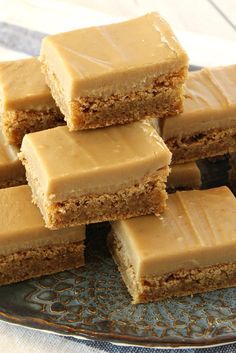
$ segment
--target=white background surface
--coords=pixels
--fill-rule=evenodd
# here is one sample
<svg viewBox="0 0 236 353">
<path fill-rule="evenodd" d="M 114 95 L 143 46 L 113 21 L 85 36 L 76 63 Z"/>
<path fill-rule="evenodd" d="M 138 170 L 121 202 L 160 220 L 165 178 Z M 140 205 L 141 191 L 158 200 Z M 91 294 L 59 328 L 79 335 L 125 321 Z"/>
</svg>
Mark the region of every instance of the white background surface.
<svg viewBox="0 0 236 353">
<path fill-rule="evenodd" d="M 236 62 L 236 0 L 0 0 L 0 21 L 8 22 L 46 33 L 55 33 L 70 30 L 75 28 L 108 23 L 122 20 L 128 18 L 137 16 L 149 11 L 159 11 L 165 19 L 166 18 L 173 28 L 182 44 L 188 52 L 191 63 L 199 66 L 210 65 L 224 65 Z M 0 48 L 0 60 L 13 59 L 16 54 L 12 52 L 8 52 Z M 18 58 L 23 55 L 17 54 Z"/>
<path fill-rule="evenodd" d="M 221 65 L 236 63 L 236 0 L 105 0 L 0 0 L 0 22 L 6 22 L 46 33 L 55 33 L 81 27 L 108 23 L 140 15 L 148 11 L 159 11 L 170 23 L 189 55 L 191 63 L 197 65 Z M 66 352 L 103 352 L 111 351 L 108 346 L 96 343 L 89 345 L 80 341 L 76 341 L 45 333 L 34 331 L 0 322 L 0 353 L 43 353 Z M 0 46 L 0 60 L 8 60 L 22 57 L 26 55 Z M 236 352 L 236 348 L 225 348 L 229 352 Z M 137 348 L 131 351 L 138 352 Z"/>
</svg>

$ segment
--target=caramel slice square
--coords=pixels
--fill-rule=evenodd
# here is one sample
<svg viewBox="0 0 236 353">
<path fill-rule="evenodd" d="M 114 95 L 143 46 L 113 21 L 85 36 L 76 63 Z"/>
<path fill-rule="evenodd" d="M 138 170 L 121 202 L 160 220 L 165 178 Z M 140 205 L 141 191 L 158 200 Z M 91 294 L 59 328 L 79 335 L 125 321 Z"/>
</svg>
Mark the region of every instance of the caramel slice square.
<svg viewBox="0 0 236 353">
<path fill-rule="evenodd" d="M 199 189 L 201 186 L 201 172 L 199 168 L 198 167 L 196 162 L 190 162 L 188 163 L 172 165 L 171 166 L 171 171 L 168 177 L 167 182 L 167 186 L 168 192 L 172 192 L 178 190 L 184 190 Z"/>
<path fill-rule="evenodd" d="M 159 216 L 150 215 L 112 222 L 112 231 L 109 236 L 108 243 L 126 285 L 133 299 L 133 303 L 149 302 L 166 298 L 190 295 L 197 293 L 212 291 L 221 288 L 236 286 L 236 198 L 226 186 L 214 189 L 183 191 L 169 195 L 165 212 Z"/>
<path fill-rule="evenodd" d="M 7 144 L 7 143 L 0 129 L 0 189 L 20 185 L 26 184 L 25 169 L 22 164 L 18 157 L 19 149 L 15 146 Z"/>
<path fill-rule="evenodd" d="M 9 188 L 0 190 L 0 285 L 22 281 L 27 279 L 79 267 L 84 264 L 84 250 L 85 226 L 53 231 L 45 228 L 44 222 L 38 209 L 32 202 L 32 197 L 30 187 L 26 185 Z"/>
<path fill-rule="evenodd" d="M 182 86 L 186 76 L 188 64 L 188 59 L 168 24 L 162 19 L 158 13 L 150 13 L 144 16 L 124 22 L 104 26 L 81 29 L 46 37 L 42 43 L 40 59 L 42 63 L 42 68 L 54 98 L 64 115 L 70 130 L 80 130 L 101 127 L 126 123 L 152 117 L 162 117 L 176 114 L 182 111 Z"/>
<path fill-rule="evenodd" d="M 160 121 L 161 135 L 169 148 L 173 154 L 173 164 L 182 163 L 210 157 L 219 156 L 236 151 L 236 97 L 235 93 L 236 89 L 236 65 L 212 68 L 205 68 L 199 71 L 194 72 L 190 72 L 185 85 L 185 92 L 186 98 L 184 102 L 184 109 L 183 113 Z"/>
<path fill-rule="evenodd" d="M 41 130 L 56 126 L 63 123 L 63 117 L 56 105 L 47 86 L 43 75 L 41 72 L 39 61 L 35 58 L 30 58 L 21 60 L 5 62 L 0 62 L 0 106 L 1 122 L 3 133 L 9 144 L 20 146 L 23 136 L 27 133 Z"/>
<path fill-rule="evenodd" d="M 20 158 L 26 169 L 27 180 L 32 189 L 34 200 L 41 210 L 48 228 L 58 228 L 125 218 L 151 213 L 159 213 L 164 210 L 166 197 L 165 184 L 169 169 L 171 154 L 154 128 L 146 122 L 136 122 L 129 124 L 98 129 L 75 132 L 69 132 L 66 126 L 29 134 L 24 137 L 21 149 Z"/>
</svg>

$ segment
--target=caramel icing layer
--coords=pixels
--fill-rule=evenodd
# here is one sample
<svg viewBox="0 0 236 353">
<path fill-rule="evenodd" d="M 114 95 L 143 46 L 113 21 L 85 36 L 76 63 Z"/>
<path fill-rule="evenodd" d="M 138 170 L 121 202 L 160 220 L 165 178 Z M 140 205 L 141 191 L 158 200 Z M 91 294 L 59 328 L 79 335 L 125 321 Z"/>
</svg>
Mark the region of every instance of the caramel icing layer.
<svg viewBox="0 0 236 353">
<path fill-rule="evenodd" d="M 75 99 L 79 97 L 105 91 L 130 90 L 133 84 L 136 89 L 138 84 L 144 85 L 150 74 L 153 81 L 153 75 L 157 76 L 171 72 L 178 72 L 180 68 L 187 67 L 188 61 L 186 53 L 184 52 L 169 26 L 160 16 L 158 13 L 150 13 L 144 16 L 124 22 L 105 26 L 95 27 L 82 29 L 46 37 L 42 42 L 41 55 L 40 60 L 44 62 L 48 66 L 48 70 L 56 74 L 58 80 L 63 88 L 63 92 L 68 99 Z"/>
<path fill-rule="evenodd" d="M 18 157 L 17 153 L 19 152 L 17 148 L 15 146 L 7 144 L 1 130 L 0 131 L 0 182 L 9 180 L 18 179 L 19 177 L 23 177 L 25 173 L 25 170 L 23 166 Z"/>
<path fill-rule="evenodd" d="M 5 62 L 0 63 L 0 90 L 1 110 L 3 111 L 19 109 L 26 110 L 35 110 L 48 109 L 56 106 L 49 90 L 46 84 L 45 80 L 40 68 L 40 62 L 35 58 L 30 58 L 21 60 Z"/>
<path fill-rule="evenodd" d="M 226 129 L 236 126 L 236 97 L 235 93 L 236 87 L 236 65 L 231 65 L 231 66 L 212 68 L 205 68 L 199 71 L 194 72 L 190 72 L 185 85 L 185 90 L 186 98 L 184 104 L 184 109 L 183 113 L 177 116 L 166 119 L 160 122 L 161 126 L 161 133 L 164 140 L 172 138 L 181 138 L 181 137 L 203 132 L 213 129 Z"/>
<path fill-rule="evenodd" d="M 167 209 L 161 216 L 157 217 L 153 215 L 138 217 L 127 220 L 117 221 L 112 223 L 112 227 L 121 242 L 126 250 L 126 255 L 130 261 L 138 277 L 167 274 L 182 269 L 186 269 L 199 268 L 224 263 L 236 262 L 236 199 L 227 186 L 213 189 L 197 191 L 183 191 L 170 195 L 167 204 Z"/>
<path fill-rule="evenodd" d="M 90 193 L 97 194 L 115 192 L 124 187 L 133 185 L 145 176 L 149 175 L 166 166 L 170 163 L 171 154 L 158 134 L 152 126 L 145 122 L 138 122 L 130 124 L 117 126 L 93 130 L 76 132 L 69 132 L 67 127 L 59 127 L 52 129 L 29 134 L 24 137 L 21 150 L 20 158 L 25 159 L 31 175 L 36 179 L 42 193 L 46 197 L 53 201 L 63 200 L 80 195 L 84 195 Z"/>
<path fill-rule="evenodd" d="M 37 247 L 49 245 L 61 244 L 69 242 L 82 241 L 85 239 L 85 227 L 83 226 L 59 230 L 48 230 L 45 226 L 39 210 L 32 202 L 31 190 L 29 186 L 26 185 L 22 186 L 4 189 L 0 190 L 0 255 L 5 255 L 27 249 L 33 249 Z"/>
<path fill-rule="evenodd" d="M 197 162 L 191 162 L 187 163 L 174 165 L 171 166 L 171 171 L 167 181 L 167 188 L 169 188 L 173 189 L 182 187 L 185 188 L 189 188 L 200 187 L 201 183 L 201 173 L 196 163 Z"/>
</svg>

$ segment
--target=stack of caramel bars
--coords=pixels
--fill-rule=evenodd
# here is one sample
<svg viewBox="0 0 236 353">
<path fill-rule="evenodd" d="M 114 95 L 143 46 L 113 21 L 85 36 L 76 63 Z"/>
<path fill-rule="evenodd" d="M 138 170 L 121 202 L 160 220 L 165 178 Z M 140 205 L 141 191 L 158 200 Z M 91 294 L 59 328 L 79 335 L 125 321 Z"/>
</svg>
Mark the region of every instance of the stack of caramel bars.
<svg viewBox="0 0 236 353">
<path fill-rule="evenodd" d="M 150 13 L 145 16 L 121 23 L 85 29 L 49 36 L 43 39 L 40 57 L 0 63 L 0 107 L 1 111 L 0 160 L 0 284 L 6 284 L 85 265 L 84 254 L 85 228 L 87 224 L 109 221 L 112 229 L 106 242 L 135 304 L 171 297 L 183 296 L 236 285 L 236 198 L 227 186 L 201 190 L 201 173 L 195 161 L 236 152 L 236 65 L 201 70 L 188 73 L 188 58 L 169 26 L 157 13 Z M 235 157 L 231 154 L 231 185 L 235 184 Z"/>
</svg>

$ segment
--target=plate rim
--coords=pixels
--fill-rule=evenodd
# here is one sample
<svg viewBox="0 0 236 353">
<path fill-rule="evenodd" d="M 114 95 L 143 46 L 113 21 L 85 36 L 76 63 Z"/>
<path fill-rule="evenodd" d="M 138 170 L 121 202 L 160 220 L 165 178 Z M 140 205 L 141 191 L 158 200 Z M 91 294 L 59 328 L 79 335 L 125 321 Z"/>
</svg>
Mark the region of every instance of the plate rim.
<svg viewBox="0 0 236 353">
<path fill-rule="evenodd" d="M 23 327 L 66 337 L 73 337 L 79 339 L 103 341 L 115 344 L 155 348 L 165 349 L 172 348 L 170 349 L 205 348 L 214 347 L 236 343 L 236 331 L 232 334 L 226 334 L 222 336 L 218 336 L 211 338 L 204 339 L 200 338 L 190 338 L 170 341 L 168 340 L 164 340 L 159 337 L 154 338 L 136 337 L 128 335 L 102 332 L 80 328 L 81 327 L 74 328 L 61 324 L 52 323 L 44 319 L 28 316 L 11 315 L 0 310 L 0 320 L 5 322 Z"/>
</svg>

